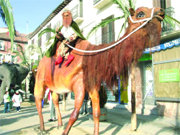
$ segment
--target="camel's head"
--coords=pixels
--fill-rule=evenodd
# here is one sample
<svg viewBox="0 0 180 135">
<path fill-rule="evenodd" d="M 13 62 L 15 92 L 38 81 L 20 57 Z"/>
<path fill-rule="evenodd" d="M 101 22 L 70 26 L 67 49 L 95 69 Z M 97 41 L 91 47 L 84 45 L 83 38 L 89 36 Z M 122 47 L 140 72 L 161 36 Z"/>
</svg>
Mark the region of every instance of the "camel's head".
<svg viewBox="0 0 180 135">
<path fill-rule="evenodd" d="M 134 9 L 130 8 L 132 9 L 129 9 L 131 17 L 133 21 L 140 21 L 144 19 L 151 18 L 152 16 L 152 19 L 156 19 L 155 18 L 159 20 L 160 21 L 162 21 L 164 19 L 165 13 L 163 9 L 159 8 L 150 8 L 152 9 L 145 7 L 142 7 L 138 8 L 135 12 Z M 129 23 L 132 24 L 133 22 L 132 23 L 129 19 Z"/>
<path fill-rule="evenodd" d="M 165 14 L 164 10 L 160 8 L 152 8 L 140 7 L 142 8 L 138 8 L 135 12 L 133 9 L 130 9 L 130 16 L 128 20 L 128 24 L 129 24 L 127 31 L 127 33 L 129 33 L 133 31 L 133 30 L 137 28 L 148 20 L 149 20 L 147 24 L 144 26 L 143 26 L 139 32 L 140 33 L 149 37 L 150 37 L 150 40 L 148 41 L 152 42 L 148 44 L 151 46 L 157 45 L 160 40 L 161 30 L 161 22 L 164 18 Z"/>
</svg>

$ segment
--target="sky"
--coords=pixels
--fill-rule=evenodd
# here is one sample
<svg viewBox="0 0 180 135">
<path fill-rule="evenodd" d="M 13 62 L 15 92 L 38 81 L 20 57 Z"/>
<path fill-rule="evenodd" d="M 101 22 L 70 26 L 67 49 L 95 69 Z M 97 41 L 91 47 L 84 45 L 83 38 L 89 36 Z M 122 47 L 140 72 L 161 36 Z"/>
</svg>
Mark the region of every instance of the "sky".
<svg viewBox="0 0 180 135">
<path fill-rule="evenodd" d="M 20 32 L 21 33 L 27 34 L 32 32 L 48 17 L 57 6 L 61 4 L 63 0 L 9 0 L 11 5 L 13 9 L 13 13 L 15 25 L 16 30 Z M 3 22 L 1 18 L 0 19 L 0 27 L 6 27 Z"/>
</svg>

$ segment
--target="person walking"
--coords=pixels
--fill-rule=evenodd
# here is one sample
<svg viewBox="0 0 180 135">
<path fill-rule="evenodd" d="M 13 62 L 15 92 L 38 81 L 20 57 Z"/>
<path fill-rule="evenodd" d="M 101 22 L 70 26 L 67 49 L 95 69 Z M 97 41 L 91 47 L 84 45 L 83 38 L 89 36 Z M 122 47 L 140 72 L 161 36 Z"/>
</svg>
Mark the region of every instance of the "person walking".
<svg viewBox="0 0 180 135">
<path fill-rule="evenodd" d="M 10 112 L 10 100 L 9 91 L 6 91 L 4 97 L 4 113 L 6 113 Z"/>
<path fill-rule="evenodd" d="M 52 98 L 52 93 L 49 88 L 46 89 L 45 98 L 48 98 L 49 107 L 50 113 L 50 119 L 47 121 L 51 122 L 56 120 L 56 116 L 55 109 Z"/>
<path fill-rule="evenodd" d="M 15 106 L 18 113 L 19 112 L 21 108 L 20 109 L 21 106 L 22 98 L 20 94 L 19 95 L 19 91 L 16 91 L 12 98 L 14 108 Z"/>
</svg>

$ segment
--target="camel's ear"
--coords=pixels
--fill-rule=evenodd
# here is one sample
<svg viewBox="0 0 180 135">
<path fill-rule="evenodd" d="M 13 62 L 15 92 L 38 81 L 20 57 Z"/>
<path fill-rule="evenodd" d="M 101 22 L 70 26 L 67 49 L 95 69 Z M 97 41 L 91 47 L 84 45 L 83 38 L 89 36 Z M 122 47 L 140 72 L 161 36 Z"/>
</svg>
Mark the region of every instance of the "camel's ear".
<svg viewBox="0 0 180 135">
<path fill-rule="evenodd" d="M 129 11 L 131 16 L 134 16 L 135 12 L 133 8 L 130 8 Z"/>
</svg>

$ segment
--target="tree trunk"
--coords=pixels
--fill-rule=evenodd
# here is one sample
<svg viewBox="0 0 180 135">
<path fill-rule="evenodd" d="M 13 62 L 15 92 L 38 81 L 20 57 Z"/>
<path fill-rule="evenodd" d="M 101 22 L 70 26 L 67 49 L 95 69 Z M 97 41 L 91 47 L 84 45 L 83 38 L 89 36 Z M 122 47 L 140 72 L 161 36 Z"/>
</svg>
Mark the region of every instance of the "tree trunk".
<svg viewBox="0 0 180 135">
<path fill-rule="evenodd" d="M 29 98 L 28 97 L 29 90 L 30 88 L 29 89 L 30 84 L 29 86 L 30 82 L 30 72 L 29 72 L 25 80 L 25 99 Z"/>
</svg>

